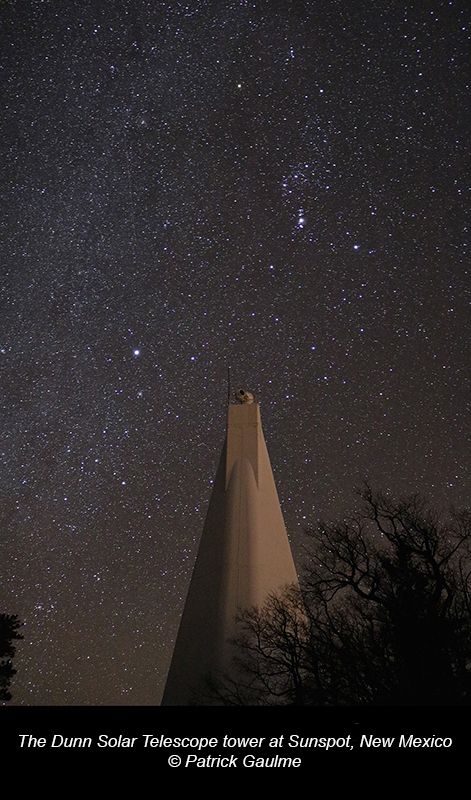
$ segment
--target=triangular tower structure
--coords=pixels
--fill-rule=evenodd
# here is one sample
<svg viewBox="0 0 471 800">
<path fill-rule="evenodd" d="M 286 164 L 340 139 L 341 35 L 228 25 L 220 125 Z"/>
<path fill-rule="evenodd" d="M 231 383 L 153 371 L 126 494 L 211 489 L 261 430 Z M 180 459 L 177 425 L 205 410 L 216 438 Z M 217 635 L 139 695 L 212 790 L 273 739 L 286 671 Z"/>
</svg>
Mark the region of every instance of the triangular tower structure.
<svg viewBox="0 0 471 800">
<path fill-rule="evenodd" d="M 228 404 L 227 434 L 215 480 L 201 540 L 161 705 L 179 705 L 206 704 L 198 701 L 198 689 L 208 675 L 215 676 L 230 669 L 233 651 L 230 641 L 236 634 L 236 616 L 239 610 L 256 606 L 261 607 L 271 593 L 279 592 L 286 584 L 297 584 L 298 580 L 285 527 L 262 429 L 259 405 L 248 392 L 240 389 L 236 392 L 237 402 Z"/>
</svg>

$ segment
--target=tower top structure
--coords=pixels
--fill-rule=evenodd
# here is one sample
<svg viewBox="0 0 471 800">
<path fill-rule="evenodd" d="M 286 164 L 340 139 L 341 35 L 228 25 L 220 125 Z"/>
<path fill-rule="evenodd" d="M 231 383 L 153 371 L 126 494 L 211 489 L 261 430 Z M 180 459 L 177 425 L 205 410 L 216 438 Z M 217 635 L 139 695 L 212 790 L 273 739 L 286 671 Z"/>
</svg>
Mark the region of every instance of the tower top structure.
<svg viewBox="0 0 471 800">
<path fill-rule="evenodd" d="M 261 607 L 270 595 L 298 581 L 261 425 L 260 408 L 250 392 L 239 388 L 235 394 L 237 402 L 228 404 L 226 437 L 214 483 L 205 523 L 164 693 L 162 705 L 177 705 L 206 704 L 201 699 L 201 687 L 208 676 L 230 672 L 233 650 L 231 642 L 237 631 L 236 617 L 239 611 L 255 606 Z"/>
</svg>

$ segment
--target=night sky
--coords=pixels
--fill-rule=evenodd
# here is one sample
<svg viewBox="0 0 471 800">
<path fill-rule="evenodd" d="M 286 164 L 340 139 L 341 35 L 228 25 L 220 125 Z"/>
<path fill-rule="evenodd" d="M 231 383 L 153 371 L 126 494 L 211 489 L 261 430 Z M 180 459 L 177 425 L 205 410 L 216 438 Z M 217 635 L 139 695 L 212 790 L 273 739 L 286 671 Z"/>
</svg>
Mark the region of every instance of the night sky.
<svg viewBox="0 0 471 800">
<path fill-rule="evenodd" d="M 1 112 L 1 265 L 0 350 L 2 406 L 0 438 L 1 610 L 21 617 L 25 639 L 18 647 L 12 705 L 154 705 L 159 703 L 225 432 L 228 365 L 234 383 L 259 394 L 264 431 L 290 539 L 299 568 L 303 562 L 304 530 L 319 519 L 344 517 L 357 502 L 355 490 L 366 478 L 376 488 L 400 497 L 418 489 L 438 508 L 469 506 L 471 469 L 471 285 L 468 230 L 471 204 L 470 145 L 470 0 L 403 2 L 365 0 L 145 2 L 4 0 L 0 6 Z"/>
</svg>

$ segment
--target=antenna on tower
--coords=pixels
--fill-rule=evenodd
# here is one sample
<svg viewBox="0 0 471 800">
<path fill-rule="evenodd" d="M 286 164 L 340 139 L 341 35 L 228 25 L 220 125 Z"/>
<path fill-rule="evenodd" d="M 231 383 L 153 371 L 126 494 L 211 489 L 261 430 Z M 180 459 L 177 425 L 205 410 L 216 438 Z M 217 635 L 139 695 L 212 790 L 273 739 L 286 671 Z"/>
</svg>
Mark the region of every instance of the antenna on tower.
<svg viewBox="0 0 471 800">
<path fill-rule="evenodd" d="M 230 366 L 228 366 L 228 377 L 227 390 L 228 392 L 227 396 L 227 400 L 228 404 L 230 404 L 231 396 L 231 385 L 230 370 Z"/>
</svg>

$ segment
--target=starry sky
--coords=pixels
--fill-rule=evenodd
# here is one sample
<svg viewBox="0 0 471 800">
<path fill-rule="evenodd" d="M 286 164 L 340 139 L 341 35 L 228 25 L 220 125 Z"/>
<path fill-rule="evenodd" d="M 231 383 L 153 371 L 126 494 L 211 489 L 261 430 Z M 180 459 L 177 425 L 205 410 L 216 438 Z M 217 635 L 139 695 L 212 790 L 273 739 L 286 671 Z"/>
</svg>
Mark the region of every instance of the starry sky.
<svg viewBox="0 0 471 800">
<path fill-rule="evenodd" d="M 468 0 L 371 1 L 203 0 L 190 2 L 6 0 L 0 5 L 1 122 L 0 443 L 1 608 L 26 622 L 15 661 L 14 705 L 154 705 L 159 703 L 224 436 L 228 365 L 234 385 L 259 393 L 265 435 L 293 552 L 301 567 L 306 526 L 351 512 L 361 481 L 398 496 L 421 490 L 438 509 L 470 505 L 471 452 L 470 259 L 470 8 Z"/>
</svg>

